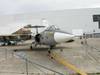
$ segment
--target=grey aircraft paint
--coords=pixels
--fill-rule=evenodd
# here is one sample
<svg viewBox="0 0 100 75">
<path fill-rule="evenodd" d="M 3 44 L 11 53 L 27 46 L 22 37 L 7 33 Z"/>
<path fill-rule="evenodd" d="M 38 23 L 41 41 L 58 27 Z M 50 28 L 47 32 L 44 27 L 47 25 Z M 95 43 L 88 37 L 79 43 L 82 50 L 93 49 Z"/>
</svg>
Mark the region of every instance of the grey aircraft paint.
<svg viewBox="0 0 100 75">
<path fill-rule="evenodd" d="M 63 35 L 63 32 L 66 36 L 66 34 L 71 35 L 72 35 L 72 34 L 62 31 L 54 26 L 55 25 L 52 25 L 50 26 L 44 31 L 40 33 L 35 36 L 36 39 L 35 40 L 37 43 L 37 44 L 41 44 L 45 45 L 54 46 L 57 44 L 58 44 L 55 39 L 54 37 L 55 33 L 62 33 Z M 39 37 L 36 38 L 36 36 L 40 36 Z M 37 38 L 38 38 L 40 39 L 38 41 Z M 70 39 L 71 40 L 66 40 L 68 41 L 72 40 Z"/>
<path fill-rule="evenodd" d="M 50 31 L 46 31 L 40 34 L 42 35 L 40 40 L 42 44 L 47 45 L 48 45 L 48 44 L 52 46 L 56 44 L 57 44 L 54 38 L 54 33 L 56 32 Z"/>
<path fill-rule="evenodd" d="M 46 45 L 50 46 L 51 50 L 55 45 L 56 47 L 56 44 L 64 42 L 71 40 L 74 36 L 74 35 L 67 33 L 63 31 L 62 31 L 58 28 L 53 25 L 51 25 L 47 26 L 45 30 L 43 32 L 39 33 L 38 32 L 38 28 L 41 28 L 42 26 L 36 26 L 28 25 L 24 27 L 27 28 L 36 28 L 36 32 L 37 32 L 34 38 L 36 40 L 33 42 L 35 47 L 36 46 L 39 44 L 42 45 Z M 30 47 L 32 50 L 32 45 Z M 45 26 L 43 26 L 43 27 L 44 27 Z"/>
</svg>

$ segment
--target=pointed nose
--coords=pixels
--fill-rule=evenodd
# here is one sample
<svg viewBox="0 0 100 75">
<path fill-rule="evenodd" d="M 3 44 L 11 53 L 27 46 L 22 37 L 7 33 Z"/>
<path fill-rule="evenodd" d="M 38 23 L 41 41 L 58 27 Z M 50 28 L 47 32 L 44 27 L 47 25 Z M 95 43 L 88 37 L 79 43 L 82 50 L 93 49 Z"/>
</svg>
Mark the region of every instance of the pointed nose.
<svg viewBox="0 0 100 75">
<path fill-rule="evenodd" d="M 74 36 L 75 35 L 65 33 L 57 32 L 55 32 L 54 37 L 55 41 L 58 43 L 66 42 L 67 41 L 71 40 Z"/>
</svg>

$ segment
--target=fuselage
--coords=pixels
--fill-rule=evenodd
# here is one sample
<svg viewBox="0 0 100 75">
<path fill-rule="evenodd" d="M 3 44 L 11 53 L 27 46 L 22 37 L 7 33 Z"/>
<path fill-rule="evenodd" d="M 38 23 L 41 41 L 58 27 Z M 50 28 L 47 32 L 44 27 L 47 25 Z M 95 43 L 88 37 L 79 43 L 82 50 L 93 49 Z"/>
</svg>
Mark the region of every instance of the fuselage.
<svg viewBox="0 0 100 75">
<path fill-rule="evenodd" d="M 57 44 L 65 42 L 70 40 L 73 39 L 74 35 L 69 33 L 58 30 L 45 30 L 45 31 L 41 33 L 36 35 L 35 37 L 35 41 L 39 44 L 47 45 L 51 46 L 55 46 Z"/>
</svg>

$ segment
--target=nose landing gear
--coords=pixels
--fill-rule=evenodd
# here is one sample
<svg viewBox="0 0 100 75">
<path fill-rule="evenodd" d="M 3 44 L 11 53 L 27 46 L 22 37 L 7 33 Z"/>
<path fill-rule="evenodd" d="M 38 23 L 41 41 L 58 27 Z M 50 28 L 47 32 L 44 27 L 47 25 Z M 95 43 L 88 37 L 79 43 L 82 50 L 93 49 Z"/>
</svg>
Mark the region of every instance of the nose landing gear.
<svg viewBox="0 0 100 75">
<path fill-rule="evenodd" d="M 53 58 L 51 55 L 51 51 L 55 46 L 56 45 L 51 45 L 48 50 L 48 55 L 52 60 Z"/>
<path fill-rule="evenodd" d="M 52 59 L 54 58 L 51 56 L 51 51 L 49 50 L 48 52 L 48 56 Z"/>
<path fill-rule="evenodd" d="M 40 45 L 40 39 L 41 35 L 40 34 L 36 34 L 35 37 L 35 42 L 33 43 L 31 44 L 30 49 L 33 49 L 33 45 L 34 43 L 34 47 L 36 47 L 39 43 Z"/>
</svg>

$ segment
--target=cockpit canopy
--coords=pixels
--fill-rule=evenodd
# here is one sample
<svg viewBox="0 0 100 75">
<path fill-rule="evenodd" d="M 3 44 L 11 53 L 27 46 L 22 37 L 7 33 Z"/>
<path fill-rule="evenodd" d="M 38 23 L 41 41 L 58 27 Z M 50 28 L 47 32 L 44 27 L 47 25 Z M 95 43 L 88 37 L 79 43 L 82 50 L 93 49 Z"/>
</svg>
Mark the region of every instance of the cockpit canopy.
<svg viewBox="0 0 100 75">
<path fill-rule="evenodd" d="M 72 34 L 67 32 L 61 30 L 61 29 L 54 25 L 52 25 L 48 27 L 45 31 L 50 31 L 63 33 Z"/>
<path fill-rule="evenodd" d="M 53 25 L 49 26 L 46 30 L 47 31 L 51 31 L 60 30 L 60 28 L 56 27 L 58 26 Z"/>
</svg>

